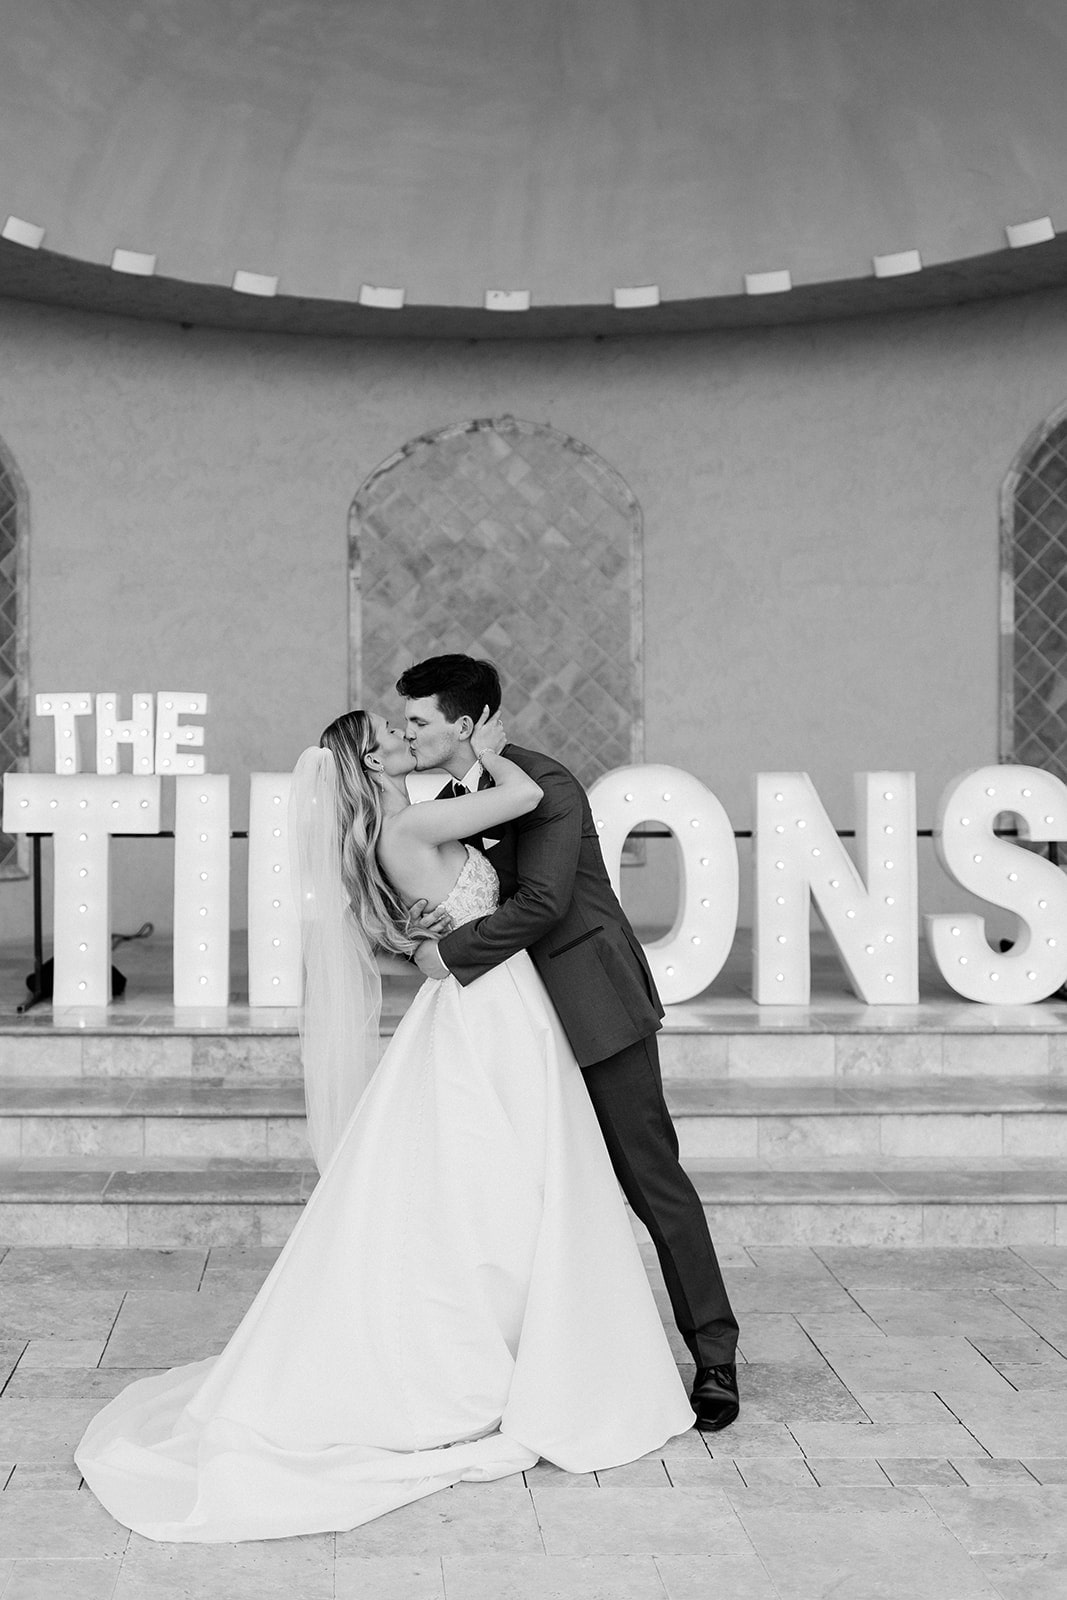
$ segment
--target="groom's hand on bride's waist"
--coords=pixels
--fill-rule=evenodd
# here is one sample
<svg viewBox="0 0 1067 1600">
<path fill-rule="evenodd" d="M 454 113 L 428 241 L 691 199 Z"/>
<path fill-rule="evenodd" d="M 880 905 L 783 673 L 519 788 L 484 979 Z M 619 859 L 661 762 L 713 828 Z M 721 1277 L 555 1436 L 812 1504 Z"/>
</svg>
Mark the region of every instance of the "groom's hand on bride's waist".
<svg viewBox="0 0 1067 1600">
<path fill-rule="evenodd" d="M 436 979 L 444 979 L 451 975 L 439 952 L 436 939 L 427 938 L 421 940 L 412 956 L 413 960 L 425 977 Z"/>
</svg>

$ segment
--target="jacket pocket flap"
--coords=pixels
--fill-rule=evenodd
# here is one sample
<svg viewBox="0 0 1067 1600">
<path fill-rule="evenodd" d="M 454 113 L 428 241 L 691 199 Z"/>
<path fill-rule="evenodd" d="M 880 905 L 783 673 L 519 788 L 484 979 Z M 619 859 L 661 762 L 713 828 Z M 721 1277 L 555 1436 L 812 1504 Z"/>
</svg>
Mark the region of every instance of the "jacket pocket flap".
<svg viewBox="0 0 1067 1600">
<path fill-rule="evenodd" d="M 588 940 L 597 934 L 604 932 L 604 925 L 600 924 L 590 929 L 555 950 L 548 952 L 548 959 L 552 959 L 569 951 Z"/>
</svg>

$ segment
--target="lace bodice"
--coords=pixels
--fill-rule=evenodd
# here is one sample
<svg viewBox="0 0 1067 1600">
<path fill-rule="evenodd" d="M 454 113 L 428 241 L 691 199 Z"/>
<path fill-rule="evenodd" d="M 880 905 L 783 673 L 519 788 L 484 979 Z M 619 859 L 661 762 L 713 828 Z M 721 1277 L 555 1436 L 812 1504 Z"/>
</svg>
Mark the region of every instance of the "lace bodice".
<svg viewBox="0 0 1067 1600">
<path fill-rule="evenodd" d="M 499 882 L 496 872 L 485 856 L 467 844 L 467 858 L 454 885 L 439 908 L 447 911 L 455 928 L 495 910 L 499 902 Z"/>
</svg>

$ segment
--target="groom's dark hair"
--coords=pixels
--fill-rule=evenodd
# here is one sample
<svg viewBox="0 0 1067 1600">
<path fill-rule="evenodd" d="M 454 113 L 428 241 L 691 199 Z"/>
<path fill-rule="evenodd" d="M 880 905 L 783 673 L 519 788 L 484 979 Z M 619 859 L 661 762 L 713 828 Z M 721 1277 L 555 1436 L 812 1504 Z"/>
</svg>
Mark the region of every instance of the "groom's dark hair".
<svg viewBox="0 0 1067 1600">
<path fill-rule="evenodd" d="M 485 707 L 494 715 L 501 705 L 500 674 L 491 662 L 459 654 L 449 654 L 428 659 L 407 669 L 396 682 L 397 691 L 404 699 L 419 699 L 434 696 L 447 721 L 453 723 L 466 714 L 476 723 Z"/>
</svg>

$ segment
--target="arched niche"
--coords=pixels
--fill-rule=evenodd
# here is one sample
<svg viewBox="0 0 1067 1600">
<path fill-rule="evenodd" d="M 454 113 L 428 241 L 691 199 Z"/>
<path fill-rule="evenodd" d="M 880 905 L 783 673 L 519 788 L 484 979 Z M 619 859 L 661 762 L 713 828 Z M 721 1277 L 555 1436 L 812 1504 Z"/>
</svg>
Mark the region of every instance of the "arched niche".
<svg viewBox="0 0 1067 1600">
<path fill-rule="evenodd" d="M 395 680 L 414 660 L 455 651 L 491 658 L 504 680 L 506 725 L 515 742 L 548 750 L 588 785 L 605 771 L 642 758 L 642 519 L 638 502 L 619 474 L 586 445 L 549 427 L 506 416 L 456 423 L 412 440 L 373 471 L 358 490 L 350 510 L 350 703 L 390 709 L 396 705 Z"/>
<path fill-rule="evenodd" d="M 1000 759 L 1039 767 L 1067 781 L 1067 403 L 1034 430 L 1019 451 L 1004 482 L 1001 497 L 1001 692 Z"/>
<path fill-rule="evenodd" d="M 29 746 L 28 681 L 28 497 L 24 481 L 7 446 L 0 439 L 0 774 L 27 770 Z M 29 874 L 27 839 L 0 832 L 0 879 L 22 878 Z"/>
</svg>

